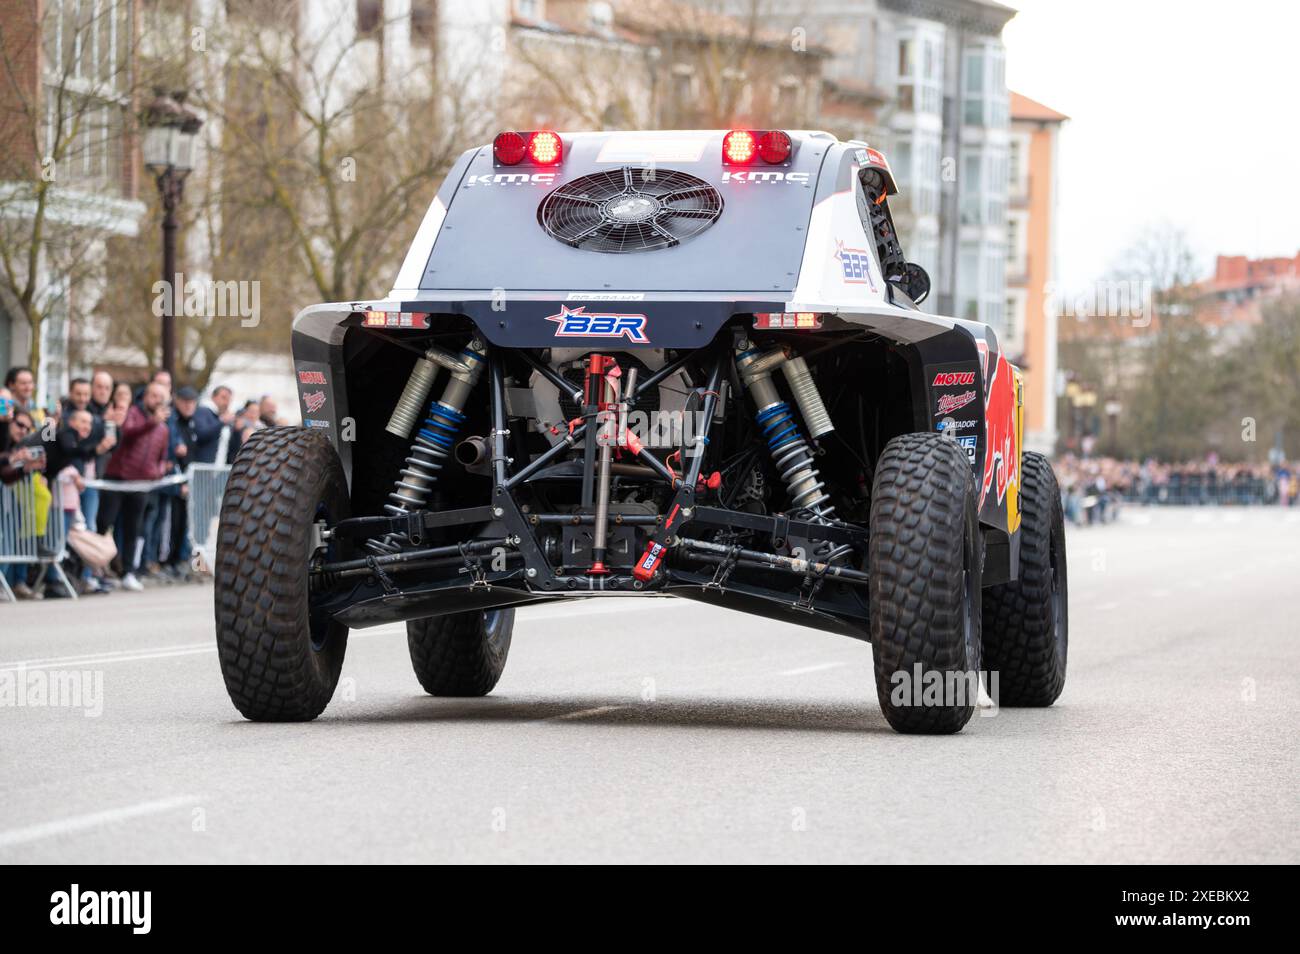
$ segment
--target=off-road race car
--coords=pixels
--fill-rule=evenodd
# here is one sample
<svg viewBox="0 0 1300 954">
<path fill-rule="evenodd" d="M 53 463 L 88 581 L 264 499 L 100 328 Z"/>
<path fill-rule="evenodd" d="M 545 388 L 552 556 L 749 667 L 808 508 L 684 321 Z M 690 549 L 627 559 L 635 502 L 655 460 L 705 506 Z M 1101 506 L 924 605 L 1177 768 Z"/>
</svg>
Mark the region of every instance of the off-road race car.
<svg viewBox="0 0 1300 954">
<path fill-rule="evenodd" d="M 304 426 L 256 431 L 238 453 L 223 500 L 215 572 L 217 642 L 226 686 L 237 709 L 250 720 L 311 720 L 327 706 L 338 680 L 350 628 L 404 621 L 418 682 L 434 696 L 483 696 L 495 686 L 506 663 L 517 606 L 581 598 L 686 598 L 871 642 L 879 704 L 900 732 L 957 732 L 971 717 L 981 683 L 1001 706 L 1050 706 L 1064 687 L 1067 641 L 1066 559 L 1059 492 L 1047 459 L 1021 451 L 1021 378 L 988 326 L 920 311 L 930 280 L 899 248 L 889 204 L 896 182 L 878 150 L 823 133 L 773 130 L 566 133 L 508 132 L 460 157 L 440 188 L 385 300 L 312 305 L 295 318 L 292 347 Z"/>
</svg>

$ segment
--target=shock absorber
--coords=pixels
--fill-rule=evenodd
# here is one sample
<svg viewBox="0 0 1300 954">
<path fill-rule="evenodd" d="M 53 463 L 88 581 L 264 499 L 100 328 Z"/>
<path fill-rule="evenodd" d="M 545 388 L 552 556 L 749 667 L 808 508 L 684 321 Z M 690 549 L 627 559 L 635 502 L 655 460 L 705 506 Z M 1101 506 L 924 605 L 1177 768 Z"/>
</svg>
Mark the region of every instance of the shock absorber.
<svg viewBox="0 0 1300 954">
<path fill-rule="evenodd" d="M 426 502 L 444 462 L 453 450 L 458 432 L 465 419 L 463 411 L 465 402 L 482 372 L 486 347 L 477 337 L 457 356 L 433 347 L 418 361 L 386 428 L 388 432 L 407 437 L 418 413 L 413 410 L 422 407 L 432 387 L 437 365 L 448 368 L 451 373 L 440 398 L 430 404 L 384 510 L 394 517 L 420 510 Z M 381 555 L 399 552 L 409 541 L 405 533 L 393 532 L 367 541 L 366 547 L 372 554 Z"/>
<path fill-rule="evenodd" d="M 786 365 L 787 353 L 779 347 L 763 354 L 747 342 L 741 342 L 737 349 L 737 368 L 758 409 L 756 418 L 777 470 L 785 484 L 794 509 L 806 511 L 818 517 L 829 518 L 835 513 L 813 461 L 813 451 L 803 436 L 790 406 L 782 400 L 771 377 L 771 371 Z M 822 402 L 804 365 L 806 381 L 792 382 L 792 388 L 798 396 L 803 385 L 801 405 L 812 396 L 819 408 Z M 819 433 L 830 431 L 829 420 L 822 406 L 820 420 L 811 423 L 816 427 L 826 426 Z"/>
</svg>

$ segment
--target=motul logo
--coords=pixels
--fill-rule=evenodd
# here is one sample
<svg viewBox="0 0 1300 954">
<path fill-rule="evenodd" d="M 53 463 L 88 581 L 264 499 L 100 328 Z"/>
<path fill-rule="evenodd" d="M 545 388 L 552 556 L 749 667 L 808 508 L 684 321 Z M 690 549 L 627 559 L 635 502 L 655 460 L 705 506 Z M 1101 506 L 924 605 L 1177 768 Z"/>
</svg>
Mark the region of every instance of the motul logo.
<svg viewBox="0 0 1300 954">
<path fill-rule="evenodd" d="M 937 373 L 931 387 L 954 386 L 968 386 L 974 384 L 975 378 L 975 373 L 972 371 L 968 372 L 943 372 Z"/>
</svg>

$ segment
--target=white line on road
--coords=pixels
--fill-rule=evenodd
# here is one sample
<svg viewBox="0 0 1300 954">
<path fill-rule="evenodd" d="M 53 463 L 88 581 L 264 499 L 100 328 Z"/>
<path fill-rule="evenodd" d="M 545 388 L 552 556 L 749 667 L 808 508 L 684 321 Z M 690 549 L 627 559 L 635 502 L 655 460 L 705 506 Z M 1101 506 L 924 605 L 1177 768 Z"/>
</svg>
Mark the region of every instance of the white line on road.
<svg viewBox="0 0 1300 954">
<path fill-rule="evenodd" d="M 25 669 L 91 667 L 112 663 L 171 658 L 197 654 L 217 652 L 214 640 L 209 642 L 161 647 L 144 647 L 132 649 L 4 662 L 0 662 L 0 672 L 13 672 Z M 397 635 L 402 632 L 389 624 L 382 626 L 349 633 L 349 640 L 384 635 Z"/>
<path fill-rule="evenodd" d="M 784 676 L 795 676 L 837 668 L 845 666 L 846 662 L 832 662 L 813 665 L 782 671 L 778 674 Z"/>
<path fill-rule="evenodd" d="M 605 705 L 571 712 L 552 717 L 552 721 L 579 719 L 602 714 L 627 708 L 626 706 L 620 705 Z"/>
<path fill-rule="evenodd" d="M 202 801 L 202 797 L 185 795 L 149 801 L 123 807 L 8 830 L 0 832 L 0 848 L 6 848 L 50 837 L 82 831 L 102 825 L 109 824 L 147 815 L 155 814 L 184 806 L 190 806 Z"/>
<path fill-rule="evenodd" d="M 177 647 L 169 650 L 163 649 L 152 651 L 123 651 L 116 654 L 100 654 L 89 656 L 71 656 L 0 664 L 0 672 L 13 672 L 25 669 L 92 667 L 114 663 L 179 657 L 216 651 L 215 644 L 203 644 L 191 647 Z"/>
</svg>

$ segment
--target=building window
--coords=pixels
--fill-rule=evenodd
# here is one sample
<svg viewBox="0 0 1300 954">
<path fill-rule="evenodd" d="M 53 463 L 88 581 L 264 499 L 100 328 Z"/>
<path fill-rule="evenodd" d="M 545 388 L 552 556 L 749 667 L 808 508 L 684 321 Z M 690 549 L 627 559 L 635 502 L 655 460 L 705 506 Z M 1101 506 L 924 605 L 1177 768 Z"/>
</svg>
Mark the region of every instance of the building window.
<svg viewBox="0 0 1300 954">
<path fill-rule="evenodd" d="M 984 102 L 983 98 L 984 78 L 984 59 L 981 51 L 973 50 L 966 52 L 964 60 L 963 95 L 963 121 L 965 125 L 980 126 L 984 125 Z"/>
<path fill-rule="evenodd" d="M 982 225 L 983 194 L 982 171 L 982 155 L 976 151 L 963 156 L 962 168 L 960 214 L 961 224 Z"/>
<path fill-rule="evenodd" d="M 938 115 L 942 113 L 942 86 L 944 45 L 942 33 L 926 30 L 899 38 L 898 46 L 898 72 L 896 76 L 898 107 L 901 112 L 917 112 Z"/>
<path fill-rule="evenodd" d="M 778 83 L 776 90 L 774 115 L 781 121 L 793 121 L 800 115 L 800 101 L 801 85 L 798 79 L 792 76 L 787 76 Z"/>
<path fill-rule="evenodd" d="M 889 159 L 896 183 L 900 191 L 909 198 L 915 208 L 915 196 L 912 195 L 914 178 L 912 166 L 912 143 L 908 140 L 900 140 L 895 146 Z"/>
<path fill-rule="evenodd" d="M 541 20 L 543 17 L 543 11 L 541 5 L 541 0 L 515 0 L 515 11 L 517 15 L 523 18 L 531 20 Z"/>
<path fill-rule="evenodd" d="M 433 46 L 436 32 L 437 16 L 437 5 L 436 0 L 412 0 L 410 23 L 411 41 L 413 45 L 429 47 Z"/>
<path fill-rule="evenodd" d="M 78 189 L 124 195 L 128 186 L 122 144 L 127 131 L 129 55 L 131 0 L 102 0 L 97 4 L 50 0 L 41 26 L 44 49 L 42 154 L 55 160 L 59 183 Z"/>
<path fill-rule="evenodd" d="M 670 94 L 673 100 L 669 105 L 678 122 L 689 122 L 695 113 L 697 104 L 694 73 L 690 65 L 678 64 L 672 68 Z"/>
<path fill-rule="evenodd" d="M 742 113 L 748 108 L 749 90 L 744 72 L 730 67 L 723 70 L 721 76 L 723 101 L 720 105 L 734 117 Z"/>
<path fill-rule="evenodd" d="M 988 178 L 985 187 L 986 203 L 985 224 L 999 227 L 1005 222 L 1007 187 L 1007 155 L 998 147 L 988 146 L 986 150 L 985 162 Z"/>
<path fill-rule="evenodd" d="M 1005 52 L 1000 43 L 994 41 L 964 51 L 962 89 L 962 117 L 964 125 L 979 126 L 1005 127 L 1008 121 L 1008 98 L 1005 83 Z"/>
<path fill-rule="evenodd" d="M 914 41 L 911 37 L 900 39 L 898 46 L 898 78 L 901 80 L 913 78 L 914 61 Z"/>
<path fill-rule="evenodd" d="M 383 0 L 357 0 L 356 7 L 357 33 L 363 35 L 376 33 L 381 29 L 383 20 Z"/>
</svg>

